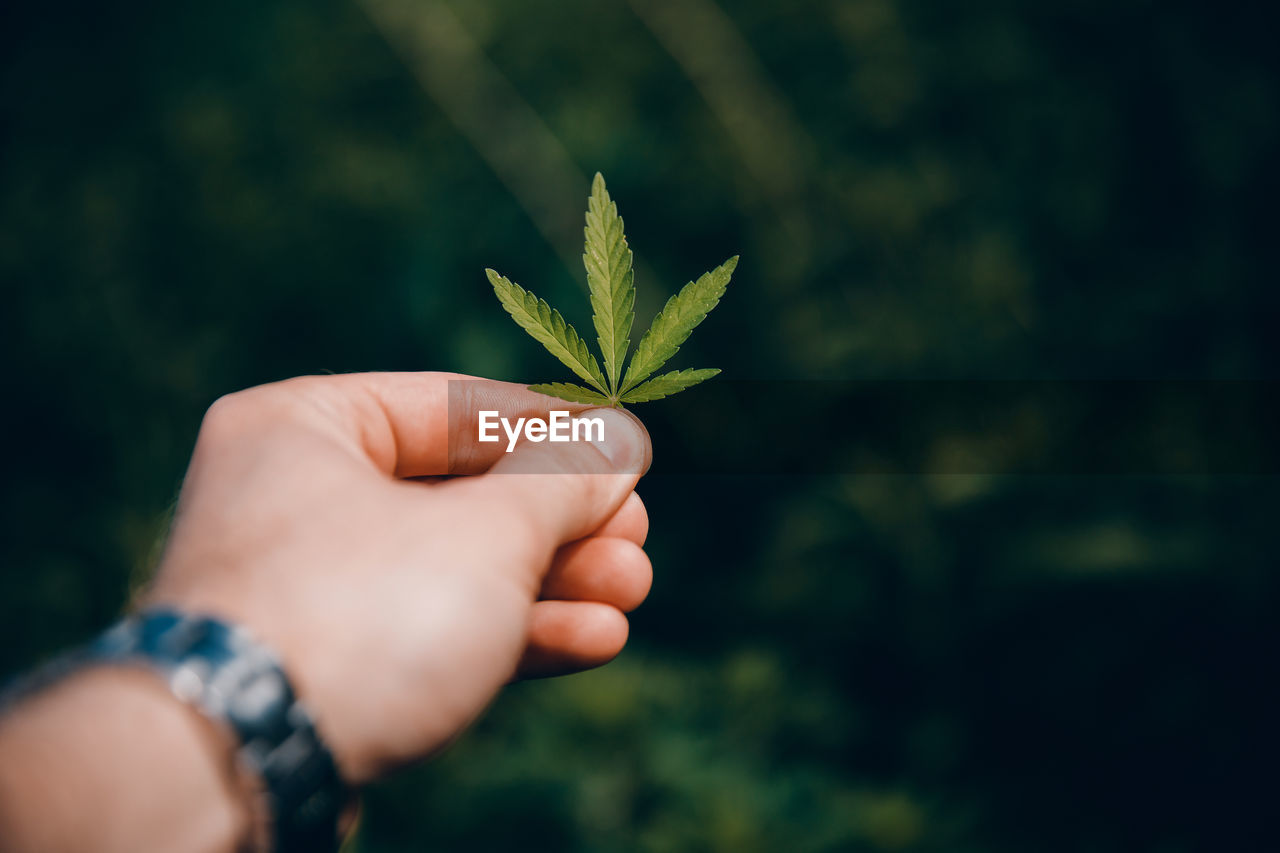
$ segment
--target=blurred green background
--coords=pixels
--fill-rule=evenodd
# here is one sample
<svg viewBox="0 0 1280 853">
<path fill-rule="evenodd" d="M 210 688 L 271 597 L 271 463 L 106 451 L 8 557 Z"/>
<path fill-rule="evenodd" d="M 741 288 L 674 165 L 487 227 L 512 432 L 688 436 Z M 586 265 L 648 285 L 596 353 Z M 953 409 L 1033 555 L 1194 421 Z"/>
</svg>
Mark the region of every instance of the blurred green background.
<svg viewBox="0 0 1280 853">
<path fill-rule="evenodd" d="M 527 382 L 568 377 L 500 311 L 481 269 L 493 265 L 589 326 L 579 242 L 590 173 L 604 171 L 637 250 L 640 324 L 687 279 L 738 252 L 744 258 L 726 300 L 680 355 L 676 366 L 723 366 L 726 377 L 754 379 L 1269 378 L 1276 360 L 1277 50 L 1263 4 L 1227 2 L 587 0 L 291 0 L 195 4 L 9 4 L 0 14 L 0 267 L 6 458 L 0 527 L 0 672 L 12 672 L 103 627 L 150 568 L 203 411 L 219 394 L 300 372 L 443 369 Z M 620 660 L 596 673 L 513 687 L 445 757 L 370 791 L 358 849 L 634 851 L 1252 851 L 1270 846 L 1276 748 L 1276 486 L 1273 477 L 683 476 L 676 472 L 645 481 L 656 584 Z M 786 441 L 799 415 L 780 411 L 768 427 Z"/>
</svg>

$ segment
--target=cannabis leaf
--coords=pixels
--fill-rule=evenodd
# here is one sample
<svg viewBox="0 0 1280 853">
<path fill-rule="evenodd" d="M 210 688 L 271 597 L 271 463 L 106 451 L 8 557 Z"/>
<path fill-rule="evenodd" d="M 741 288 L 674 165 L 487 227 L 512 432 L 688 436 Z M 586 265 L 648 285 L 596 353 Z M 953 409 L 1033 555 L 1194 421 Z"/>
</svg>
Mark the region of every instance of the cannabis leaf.
<svg viewBox="0 0 1280 853">
<path fill-rule="evenodd" d="M 608 193 L 602 175 L 595 174 L 586 214 L 584 259 L 595 327 L 604 363 L 604 371 L 575 329 L 544 301 L 489 268 L 485 272 L 503 306 L 518 324 L 592 388 L 561 382 L 529 386 L 532 390 L 573 402 L 617 406 L 660 399 L 682 391 L 719 373 L 720 369 L 684 369 L 649 378 L 672 357 L 722 297 L 738 261 L 737 255 L 685 286 L 666 303 L 640 341 L 624 372 L 633 324 L 635 295 L 633 257 L 624 233 L 623 221 Z"/>
<path fill-rule="evenodd" d="M 574 328 L 564 320 L 560 313 L 543 300 L 490 269 L 486 269 L 486 273 L 502 305 L 518 324 L 576 374 L 607 395 L 605 379 L 595 358 Z"/>
<path fill-rule="evenodd" d="M 611 405 L 610 398 L 590 389 L 570 383 L 559 382 L 529 385 L 530 389 L 536 392 L 553 396 L 573 402 L 586 403 L 594 405 Z"/>
<path fill-rule="evenodd" d="M 611 391 L 616 390 L 630 341 L 628 337 L 634 322 L 634 274 L 632 268 L 632 253 L 627 244 L 623 229 L 623 222 L 606 189 L 603 177 L 596 173 L 586 215 L 584 263 L 586 270 L 594 321 Z"/>
<path fill-rule="evenodd" d="M 688 369 L 673 371 L 654 378 L 623 394 L 621 398 L 622 402 L 632 403 L 645 402 L 663 398 L 677 393 L 714 376 L 721 372 L 719 369 Z"/>
<path fill-rule="evenodd" d="M 639 384 L 672 357 L 694 329 L 718 303 L 738 262 L 738 257 L 734 256 L 714 270 L 689 283 L 676 295 L 669 299 L 639 343 L 628 367 L 622 387 L 623 393 Z"/>
</svg>

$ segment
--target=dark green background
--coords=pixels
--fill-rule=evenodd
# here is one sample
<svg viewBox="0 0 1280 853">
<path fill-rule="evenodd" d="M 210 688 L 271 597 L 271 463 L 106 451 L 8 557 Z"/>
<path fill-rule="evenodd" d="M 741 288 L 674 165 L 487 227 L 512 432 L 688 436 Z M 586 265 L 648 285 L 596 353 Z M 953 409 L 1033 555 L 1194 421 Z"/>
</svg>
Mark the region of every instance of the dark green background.
<svg viewBox="0 0 1280 853">
<path fill-rule="evenodd" d="M 14 671 L 108 623 L 151 564 L 203 410 L 221 393 L 299 372 L 443 369 L 529 382 L 569 378 L 501 312 L 480 270 L 493 265 L 589 326 L 578 230 L 592 171 L 606 174 L 638 254 L 641 324 L 685 280 L 738 252 L 743 262 L 723 304 L 677 358 L 676 367 L 718 366 L 737 379 L 1268 378 L 1275 362 L 1278 91 L 1274 29 L 1255 3 L 671 1 L 365 0 L 355 2 L 8 4 L 0 16 L 0 257 L 5 457 L 0 539 L 0 671 Z M 689 476 L 674 471 L 645 481 L 656 583 L 621 660 L 594 674 L 515 687 L 443 758 L 371 791 L 359 850 L 1165 851 L 1265 849 L 1274 833 L 1277 488 L 1272 477 Z M 778 410 L 753 427 L 781 442 L 802 440 L 805 412 Z M 658 458 L 684 431 L 655 430 Z M 1053 432 L 1055 421 L 1030 411 L 1026 429 Z"/>
</svg>

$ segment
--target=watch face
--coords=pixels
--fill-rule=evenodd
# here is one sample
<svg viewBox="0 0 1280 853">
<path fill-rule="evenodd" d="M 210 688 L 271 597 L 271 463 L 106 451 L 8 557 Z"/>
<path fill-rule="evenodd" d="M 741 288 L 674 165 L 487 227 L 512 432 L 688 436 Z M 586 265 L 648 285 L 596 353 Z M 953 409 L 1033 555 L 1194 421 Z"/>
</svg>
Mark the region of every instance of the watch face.
<svg viewBox="0 0 1280 853">
<path fill-rule="evenodd" d="M 226 697 L 226 713 L 229 720 L 244 740 L 264 739 L 275 743 L 287 736 L 290 725 L 288 713 L 293 703 L 292 693 L 281 671 L 272 664 L 264 662 L 266 667 L 253 672 L 248 678 L 241 680 Z"/>
</svg>

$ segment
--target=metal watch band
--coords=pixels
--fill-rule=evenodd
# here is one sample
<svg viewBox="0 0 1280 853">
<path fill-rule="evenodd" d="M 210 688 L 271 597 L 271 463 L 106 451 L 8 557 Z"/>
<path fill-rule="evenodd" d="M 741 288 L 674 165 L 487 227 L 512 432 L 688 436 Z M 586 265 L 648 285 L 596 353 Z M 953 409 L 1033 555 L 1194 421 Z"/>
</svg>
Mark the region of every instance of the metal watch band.
<svg viewBox="0 0 1280 853">
<path fill-rule="evenodd" d="M 299 702 L 275 654 L 254 640 L 247 630 L 208 617 L 188 615 L 169 610 L 149 610 L 123 619 L 87 648 L 87 659 L 108 662 L 143 662 L 159 671 L 176 697 L 230 728 L 239 740 L 239 759 L 263 781 L 271 815 L 273 849 L 282 853 L 338 850 L 338 819 L 348 797 L 332 757 L 317 732 L 309 711 Z"/>
</svg>

